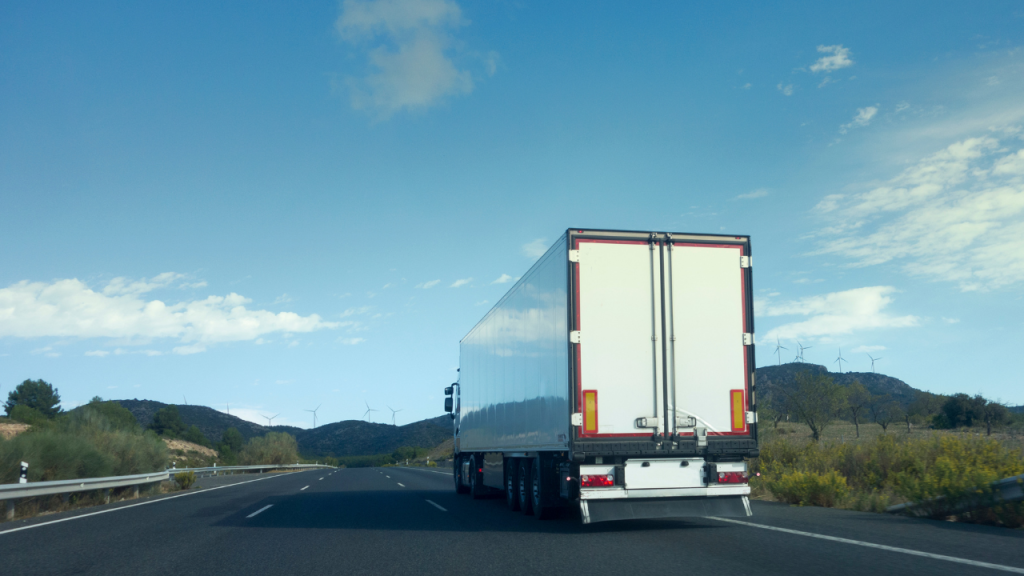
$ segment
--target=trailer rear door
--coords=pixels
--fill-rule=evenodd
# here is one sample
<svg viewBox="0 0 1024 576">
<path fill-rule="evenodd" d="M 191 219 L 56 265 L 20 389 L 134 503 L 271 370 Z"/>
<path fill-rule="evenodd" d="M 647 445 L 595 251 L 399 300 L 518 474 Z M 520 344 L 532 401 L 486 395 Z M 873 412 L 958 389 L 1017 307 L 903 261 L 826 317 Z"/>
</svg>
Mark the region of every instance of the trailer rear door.
<svg viewBox="0 0 1024 576">
<path fill-rule="evenodd" d="M 735 244 L 677 243 L 666 247 L 666 278 L 669 345 L 669 412 L 676 415 L 675 422 L 694 416 L 698 426 L 706 427 L 709 435 L 746 435 L 750 433 L 747 418 L 749 365 L 743 334 L 748 333 L 747 300 L 745 292 L 745 276 L 742 266 L 743 247 Z M 679 427 L 678 433 L 686 435 L 693 432 Z"/>
<path fill-rule="evenodd" d="M 661 337 L 661 257 L 657 248 L 644 241 L 587 239 L 575 239 L 573 248 L 579 251 L 574 282 L 576 289 L 575 324 L 579 333 L 579 344 L 575 346 L 578 410 L 583 413 L 583 424 L 579 429 L 579 436 L 587 438 L 649 436 L 656 431 L 635 427 L 637 417 L 655 417 L 661 412 L 663 393 Z"/>
</svg>

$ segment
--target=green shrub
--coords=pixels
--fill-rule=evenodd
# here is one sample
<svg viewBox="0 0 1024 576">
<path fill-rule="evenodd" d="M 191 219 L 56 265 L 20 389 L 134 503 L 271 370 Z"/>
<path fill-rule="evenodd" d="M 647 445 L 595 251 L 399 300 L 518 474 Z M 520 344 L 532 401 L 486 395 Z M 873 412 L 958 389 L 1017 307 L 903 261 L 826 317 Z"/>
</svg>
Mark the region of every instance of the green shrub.
<svg viewBox="0 0 1024 576">
<path fill-rule="evenodd" d="M 160 435 L 172 438 L 180 438 L 185 432 L 185 426 L 180 416 L 177 406 L 170 405 L 158 410 L 148 428 Z"/>
<path fill-rule="evenodd" d="M 805 472 L 795 471 L 783 474 L 778 478 L 767 483 L 769 489 L 779 499 L 792 504 L 821 506 L 826 507 L 835 507 L 845 499 L 849 493 L 845 477 L 834 470 L 823 474 L 812 472 Z"/>
<path fill-rule="evenodd" d="M 37 427 L 49 425 L 50 421 L 45 414 L 36 409 L 23 404 L 19 404 L 12 407 L 9 412 L 9 416 L 12 420 Z"/>
<path fill-rule="evenodd" d="M 252 438 L 245 446 L 239 455 L 239 463 L 244 464 L 293 464 L 299 460 L 297 444 L 295 438 L 286 433 L 270 432 L 264 436 Z"/>
<path fill-rule="evenodd" d="M 185 490 L 189 489 L 195 482 L 196 478 L 195 473 L 191 471 L 174 474 L 174 480 L 180 489 Z"/>
<path fill-rule="evenodd" d="M 428 461 L 427 464 L 428 467 L 437 467 L 437 462 L 435 461 Z"/>
</svg>

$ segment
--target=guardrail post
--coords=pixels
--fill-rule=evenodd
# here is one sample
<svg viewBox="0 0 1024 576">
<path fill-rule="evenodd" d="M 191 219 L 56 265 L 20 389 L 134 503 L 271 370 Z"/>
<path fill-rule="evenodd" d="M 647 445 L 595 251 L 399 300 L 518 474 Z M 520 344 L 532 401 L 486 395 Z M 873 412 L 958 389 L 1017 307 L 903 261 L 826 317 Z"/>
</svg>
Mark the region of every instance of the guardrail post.
<svg viewBox="0 0 1024 576">
<path fill-rule="evenodd" d="M 104 502 L 105 504 L 109 504 L 111 499 L 110 494 L 110 490 L 108 487 L 107 489 L 103 489 L 102 493 L 104 498 Z"/>
<path fill-rule="evenodd" d="M 6 520 L 14 520 L 15 516 L 15 500 L 11 499 L 6 501 Z"/>
<path fill-rule="evenodd" d="M 139 498 L 140 490 L 140 486 L 138 485 L 134 485 L 133 495 L 135 499 Z"/>
</svg>

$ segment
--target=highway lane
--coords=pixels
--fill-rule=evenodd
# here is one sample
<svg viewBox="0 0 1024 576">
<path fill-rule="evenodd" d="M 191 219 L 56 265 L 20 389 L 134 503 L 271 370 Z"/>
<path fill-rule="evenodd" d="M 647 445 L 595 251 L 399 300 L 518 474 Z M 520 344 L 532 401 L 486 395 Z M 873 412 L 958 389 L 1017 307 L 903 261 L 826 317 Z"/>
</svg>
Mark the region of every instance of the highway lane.
<svg viewBox="0 0 1024 576">
<path fill-rule="evenodd" d="M 707 519 L 638 521 L 582 526 L 573 514 L 548 522 L 505 510 L 503 499 L 477 500 L 453 493 L 451 475 L 435 469 L 364 469 L 296 473 L 11 533 L 1 533 L 14 523 L 0 524 L 0 552 L 4 574 L 165 574 L 189 572 L 238 574 L 259 572 L 385 574 L 495 574 L 552 573 L 625 574 L 650 571 L 777 574 L 996 574 L 1004 571 Z M 1024 532 L 842 511 L 753 502 L 754 515 L 745 522 L 1013 567 L 1024 573 Z M 49 522 L 61 514 L 34 521 Z"/>
</svg>

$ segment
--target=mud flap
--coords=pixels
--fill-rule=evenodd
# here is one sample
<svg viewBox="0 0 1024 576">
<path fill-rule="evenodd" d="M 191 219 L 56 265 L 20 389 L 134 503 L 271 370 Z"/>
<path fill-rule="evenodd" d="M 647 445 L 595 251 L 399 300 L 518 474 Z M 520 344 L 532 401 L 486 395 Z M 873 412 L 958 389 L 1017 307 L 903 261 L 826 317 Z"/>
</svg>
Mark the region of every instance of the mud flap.
<svg viewBox="0 0 1024 576">
<path fill-rule="evenodd" d="M 720 496 L 718 497 L 683 498 L 641 498 L 580 500 L 581 517 L 583 524 L 617 520 L 697 517 L 741 517 L 752 516 L 747 496 Z"/>
</svg>

